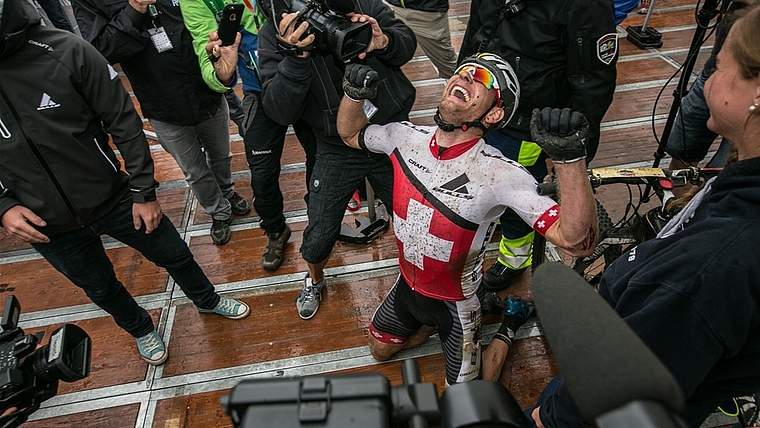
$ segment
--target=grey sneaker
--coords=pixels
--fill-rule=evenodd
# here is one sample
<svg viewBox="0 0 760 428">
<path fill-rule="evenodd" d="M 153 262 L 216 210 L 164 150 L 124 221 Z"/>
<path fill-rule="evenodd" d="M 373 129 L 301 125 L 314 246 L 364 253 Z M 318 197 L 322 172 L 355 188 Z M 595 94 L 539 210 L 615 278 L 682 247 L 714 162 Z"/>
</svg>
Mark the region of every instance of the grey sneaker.
<svg viewBox="0 0 760 428">
<path fill-rule="evenodd" d="M 316 284 L 312 284 L 312 279 L 307 275 L 304 281 L 303 288 L 296 301 L 296 306 L 300 317 L 305 320 L 311 319 L 316 313 L 319 307 L 321 299 L 321 291 L 325 284 L 326 280 L 324 279 L 320 282 Z"/>
<path fill-rule="evenodd" d="M 212 309 L 208 309 L 196 308 L 201 313 L 212 313 L 220 315 L 230 319 L 236 320 L 244 318 L 248 316 L 250 312 L 248 305 L 235 299 L 221 297 L 219 303 Z"/>
<path fill-rule="evenodd" d="M 232 196 L 228 199 L 231 204 L 233 214 L 238 215 L 245 215 L 251 211 L 251 206 L 249 202 L 244 198 L 235 192 Z"/>
<path fill-rule="evenodd" d="M 136 339 L 139 352 L 142 358 L 151 365 L 159 365 L 165 362 L 168 357 L 168 353 L 164 343 L 155 329 L 150 333 Z"/>
<path fill-rule="evenodd" d="M 264 269 L 268 271 L 276 270 L 281 264 L 283 259 L 284 247 L 291 235 L 291 230 L 286 226 L 285 231 L 278 233 L 266 233 L 268 240 L 267 245 L 262 257 L 262 264 Z"/>
<path fill-rule="evenodd" d="M 210 235 L 214 244 L 218 245 L 222 245 L 227 243 L 230 239 L 231 235 L 230 225 L 232 222 L 232 217 L 228 218 L 230 219 L 222 220 L 212 219 L 212 225 L 210 231 Z"/>
</svg>

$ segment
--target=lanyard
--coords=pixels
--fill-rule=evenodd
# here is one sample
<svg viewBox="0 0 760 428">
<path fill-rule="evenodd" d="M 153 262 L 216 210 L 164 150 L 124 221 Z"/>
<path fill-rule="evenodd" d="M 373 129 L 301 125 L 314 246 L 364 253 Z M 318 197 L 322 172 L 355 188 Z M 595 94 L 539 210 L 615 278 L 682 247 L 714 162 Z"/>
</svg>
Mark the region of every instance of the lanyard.
<svg viewBox="0 0 760 428">
<path fill-rule="evenodd" d="M 221 16 L 224 6 L 224 4 L 223 0 L 203 0 L 204 2 L 207 6 L 214 14 L 218 21 Z"/>
</svg>

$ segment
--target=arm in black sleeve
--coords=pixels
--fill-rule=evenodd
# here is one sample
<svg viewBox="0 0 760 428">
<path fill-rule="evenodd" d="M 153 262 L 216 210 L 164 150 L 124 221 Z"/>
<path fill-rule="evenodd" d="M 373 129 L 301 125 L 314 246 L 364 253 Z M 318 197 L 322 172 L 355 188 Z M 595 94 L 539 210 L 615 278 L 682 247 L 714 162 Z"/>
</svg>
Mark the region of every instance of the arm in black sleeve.
<svg viewBox="0 0 760 428">
<path fill-rule="evenodd" d="M 123 159 L 125 169 L 129 176 L 129 188 L 136 203 L 155 199 L 155 189 L 159 186 L 154 177 L 154 165 L 147 140 L 143 131 L 142 121 L 135 111 L 134 106 L 118 75 L 102 56 L 90 45 L 82 43 L 81 58 L 76 61 L 80 66 L 76 73 L 77 79 L 76 86 L 94 114 L 103 124 L 104 128 L 111 136 Z"/>
<path fill-rule="evenodd" d="M 128 60 L 144 49 L 150 38 L 145 26 L 147 15 L 139 12 L 124 1 L 124 7 L 114 14 L 115 9 L 110 9 L 102 2 L 97 2 L 102 8 L 97 5 L 90 0 L 73 0 L 72 5 L 76 19 L 83 37 L 113 64 Z"/>
<path fill-rule="evenodd" d="M 366 14 L 375 18 L 382 30 L 389 38 L 389 47 L 376 53 L 376 57 L 381 61 L 390 67 L 400 67 L 407 63 L 413 56 L 417 46 L 417 41 L 414 32 L 405 24 L 400 20 L 395 18 L 389 7 L 379 1 L 371 1 L 368 6 L 371 9 Z"/>
<path fill-rule="evenodd" d="M 288 125 L 297 121 L 301 116 L 311 83 L 311 54 L 301 58 L 291 55 L 283 55 L 277 52 L 278 48 L 276 36 L 276 30 L 272 22 L 268 21 L 261 28 L 259 32 L 259 73 L 263 88 L 262 99 L 265 111 L 272 119 L 281 124 Z"/>
<path fill-rule="evenodd" d="M 587 163 L 593 159 L 599 144 L 601 121 L 612 101 L 616 83 L 616 64 L 618 53 L 618 44 L 612 3 L 608 0 L 598 0 L 591 2 L 573 2 L 566 15 L 567 34 L 568 82 L 572 90 L 572 107 L 585 115 L 590 125 L 587 147 Z"/>
</svg>

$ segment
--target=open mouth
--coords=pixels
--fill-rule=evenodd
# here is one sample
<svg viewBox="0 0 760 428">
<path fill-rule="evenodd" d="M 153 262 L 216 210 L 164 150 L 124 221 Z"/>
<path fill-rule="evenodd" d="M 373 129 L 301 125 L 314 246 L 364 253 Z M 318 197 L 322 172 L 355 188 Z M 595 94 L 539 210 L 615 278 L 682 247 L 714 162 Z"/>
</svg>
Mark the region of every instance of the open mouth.
<svg viewBox="0 0 760 428">
<path fill-rule="evenodd" d="M 454 86 L 451 91 L 451 95 L 452 95 L 461 100 L 465 102 L 469 102 L 470 100 L 470 95 L 468 91 L 467 91 L 463 88 L 459 86 Z"/>
</svg>

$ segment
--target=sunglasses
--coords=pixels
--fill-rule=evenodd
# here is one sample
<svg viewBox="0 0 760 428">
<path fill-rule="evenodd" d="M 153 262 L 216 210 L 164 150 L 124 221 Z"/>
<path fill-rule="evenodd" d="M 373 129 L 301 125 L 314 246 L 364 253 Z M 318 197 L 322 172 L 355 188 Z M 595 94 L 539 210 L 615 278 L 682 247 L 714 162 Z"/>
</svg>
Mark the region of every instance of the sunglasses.
<svg viewBox="0 0 760 428">
<path fill-rule="evenodd" d="M 498 84 L 495 78 L 488 69 L 477 65 L 465 65 L 456 71 L 457 75 L 469 74 L 474 81 L 482 84 L 489 90 L 496 89 L 497 104 L 501 107 L 501 103 Z"/>
</svg>

